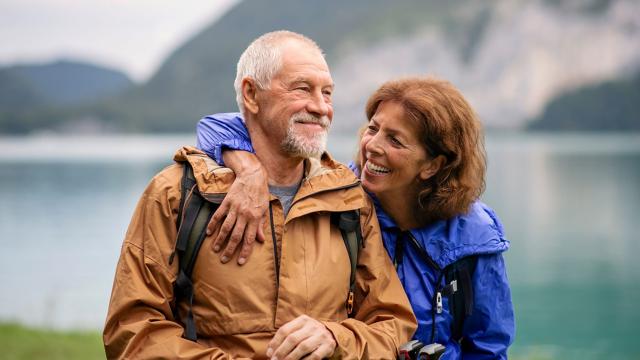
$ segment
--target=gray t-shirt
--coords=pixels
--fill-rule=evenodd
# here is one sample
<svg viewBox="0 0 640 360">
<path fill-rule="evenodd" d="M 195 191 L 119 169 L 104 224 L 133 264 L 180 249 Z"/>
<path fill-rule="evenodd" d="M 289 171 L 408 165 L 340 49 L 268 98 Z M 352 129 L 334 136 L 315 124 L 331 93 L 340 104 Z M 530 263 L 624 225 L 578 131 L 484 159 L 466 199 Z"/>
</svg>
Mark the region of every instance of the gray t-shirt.
<svg viewBox="0 0 640 360">
<path fill-rule="evenodd" d="M 269 185 L 269 189 L 270 193 L 278 198 L 282 205 L 284 213 L 285 219 L 291 207 L 294 198 L 300 186 L 300 183 L 290 186 L 275 186 Z"/>
</svg>

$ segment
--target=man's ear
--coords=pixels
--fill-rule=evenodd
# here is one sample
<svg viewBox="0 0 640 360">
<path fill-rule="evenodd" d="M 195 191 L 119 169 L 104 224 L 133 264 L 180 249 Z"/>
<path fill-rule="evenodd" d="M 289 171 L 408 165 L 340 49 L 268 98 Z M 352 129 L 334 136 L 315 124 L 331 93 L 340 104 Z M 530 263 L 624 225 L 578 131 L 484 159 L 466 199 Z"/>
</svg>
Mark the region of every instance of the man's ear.
<svg viewBox="0 0 640 360">
<path fill-rule="evenodd" d="M 245 109 L 251 113 L 256 115 L 259 110 L 259 107 L 257 99 L 257 86 L 255 82 L 252 78 L 246 77 L 242 79 L 241 87 L 244 104 Z"/>
<path fill-rule="evenodd" d="M 428 179 L 434 175 L 445 165 L 446 159 L 444 155 L 440 155 L 430 160 L 428 160 L 424 167 L 419 174 L 420 179 L 424 181 Z"/>
</svg>

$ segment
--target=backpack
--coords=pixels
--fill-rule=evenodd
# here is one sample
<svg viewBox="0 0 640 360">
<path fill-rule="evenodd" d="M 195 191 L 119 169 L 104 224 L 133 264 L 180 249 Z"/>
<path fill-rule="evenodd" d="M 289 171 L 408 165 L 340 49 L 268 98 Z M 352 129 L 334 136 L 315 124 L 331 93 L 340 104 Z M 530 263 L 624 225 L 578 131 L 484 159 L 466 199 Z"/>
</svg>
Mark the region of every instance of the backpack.
<svg viewBox="0 0 640 360">
<path fill-rule="evenodd" d="M 175 248 L 169 259 L 171 265 L 176 254 L 178 258 L 179 272 L 174 284 L 174 299 L 172 310 L 175 319 L 180 319 L 185 328 L 183 337 L 189 340 L 196 341 L 197 337 L 192 308 L 193 302 L 193 285 L 191 277 L 198 254 L 206 235 L 206 227 L 214 213 L 220 204 L 214 203 L 204 198 L 198 189 L 192 168 L 189 163 L 185 163 L 181 183 L 181 196 L 177 224 L 178 232 Z M 360 214 L 358 210 L 336 212 L 331 214 L 331 223 L 339 228 L 349 256 L 351 268 L 349 291 L 346 302 L 347 313 L 350 318 L 353 313 L 356 269 L 359 249 L 364 246 L 360 226 Z M 177 306 L 181 301 L 186 301 L 188 308 L 186 315 L 180 316 Z"/>
<path fill-rule="evenodd" d="M 435 342 L 436 335 L 435 316 L 443 311 L 442 296 L 449 297 L 449 312 L 453 319 L 451 330 L 452 338 L 457 342 L 461 343 L 463 339 L 462 332 L 465 318 L 473 314 L 474 298 L 472 279 L 477 263 L 477 256 L 472 255 L 460 259 L 442 269 L 429 255 L 422 246 L 408 230 L 398 234 L 394 263 L 397 269 L 398 264 L 402 262 L 403 253 L 406 240 L 412 245 L 423 260 L 439 274 L 436 284 L 436 292 L 432 302 L 432 320 L 431 343 Z M 443 277 L 445 282 L 445 286 L 442 286 Z"/>
</svg>

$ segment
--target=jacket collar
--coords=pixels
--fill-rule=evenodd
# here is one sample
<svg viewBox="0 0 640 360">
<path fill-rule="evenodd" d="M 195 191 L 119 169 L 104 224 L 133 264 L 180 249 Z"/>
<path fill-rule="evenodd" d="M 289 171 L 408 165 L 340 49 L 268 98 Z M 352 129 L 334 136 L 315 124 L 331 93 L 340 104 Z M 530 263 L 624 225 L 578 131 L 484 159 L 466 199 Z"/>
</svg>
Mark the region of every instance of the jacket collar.
<svg viewBox="0 0 640 360">
<path fill-rule="evenodd" d="M 288 218 L 292 218 L 312 212 L 323 211 L 345 211 L 360 208 L 366 205 L 366 196 L 359 186 L 360 182 L 347 167 L 333 159 L 326 151 L 319 159 L 311 158 L 305 160 L 305 174 L 300 187 L 293 201 L 294 205 L 300 203 L 292 208 Z M 219 165 L 202 151 L 190 146 L 179 149 L 174 156 L 175 162 L 189 162 L 193 169 L 198 188 L 201 194 L 210 201 L 220 202 L 235 179 L 235 175 L 232 170 Z M 357 191 L 347 191 L 353 189 Z"/>
<path fill-rule="evenodd" d="M 491 208 L 479 201 L 472 204 L 468 213 L 459 215 L 447 220 L 438 221 L 422 228 L 412 229 L 411 233 L 438 265 L 443 268 L 466 256 L 498 253 L 505 251 L 509 248 L 510 242 L 504 237 L 503 226 Z M 379 202 L 374 197 L 374 202 L 380 225 L 386 238 L 384 242 L 396 240 L 394 236 L 393 240 L 388 236 L 392 233 L 397 233 L 399 229 L 393 220 L 381 207 Z"/>
</svg>

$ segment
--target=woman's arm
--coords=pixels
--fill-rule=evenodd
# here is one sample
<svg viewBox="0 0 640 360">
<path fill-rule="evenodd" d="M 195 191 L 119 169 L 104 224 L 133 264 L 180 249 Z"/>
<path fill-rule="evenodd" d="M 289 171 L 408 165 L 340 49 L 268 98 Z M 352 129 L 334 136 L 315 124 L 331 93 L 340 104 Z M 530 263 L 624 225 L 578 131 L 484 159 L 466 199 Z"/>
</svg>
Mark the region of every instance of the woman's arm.
<svg viewBox="0 0 640 360">
<path fill-rule="evenodd" d="M 239 113 L 219 113 L 204 117 L 197 123 L 197 147 L 206 153 L 220 165 L 226 166 L 223 157 L 223 152 L 225 149 L 236 150 L 242 150 L 250 153 L 254 153 L 249 134 L 241 114 Z"/>
<path fill-rule="evenodd" d="M 509 284 L 507 279 L 505 263 L 502 254 L 496 254 L 479 256 L 476 269 L 473 276 L 474 304 L 473 313 L 465 321 L 463 332 L 463 354 L 462 359 L 471 359 L 475 360 L 486 359 L 507 359 L 507 350 L 513 341 L 515 334 L 515 325 L 513 308 Z"/>
<path fill-rule="evenodd" d="M 207 227 L 207 235 L 217 234 L 212 244 L 216 253 L 222 250 L 221 261 L 226 262 L 231 259 L 238 246 L 242 243 L 238 259 L 238 264 L 243 265 L 249 257 L 255 240 L 264 242 L 263 226 L 269 201 L 268 178 L 265 170 L 255 155 L 246 127 L 239 113 L 222 113 L 208 116 L 200 120 L 197 126 L 197 146 L 220 164 L 225 164 L 235 172 L 236 178 L 220 207 L 214 214 Z"/>
</svg>

